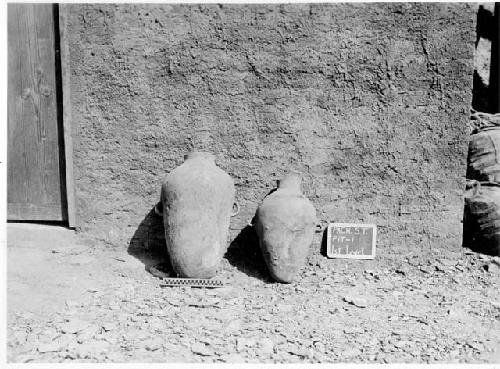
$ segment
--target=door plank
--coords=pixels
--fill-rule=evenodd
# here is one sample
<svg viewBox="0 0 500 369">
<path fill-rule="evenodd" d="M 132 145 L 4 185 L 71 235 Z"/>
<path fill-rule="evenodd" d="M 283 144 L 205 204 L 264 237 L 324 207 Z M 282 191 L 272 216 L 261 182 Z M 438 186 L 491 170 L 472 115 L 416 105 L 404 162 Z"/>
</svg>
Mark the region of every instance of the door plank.
<svg viewBox="0 0 500 369">
<path fill-rule="evenodd" d="M 67 205 L 68 225 L 73 228 L 77 225 L 74 182 L 73 167 L 73 141 L 74 127 L 72 124 L 71 96 L 70 65 L 70 56 L 68 28 L 69 5 L 60 3 L 58 6 L 60 46 L 61 74 L 62 84 L 62 99 L 63 119 L 65 170 Z"/>
<path fill-rule="evenodd" d="M 55 60 L 54 19 L 51 4 L 8 4 L 8 166 L 8 219 L 25 220 L 64 220 L 65 216 L 62 199 L 57 104 Z"/>
<path fill-rule="evenodd" d="M 57 208 L 50 205 L 45 205 L 35 204 L 37 205 L 22 203 L 8 203 L 7 209 L 9 216 L 9 220 L 21 221 L 28 220 L 37 221 L 58 220 L 62 220 L 60 216 L 60 209 Z M 30 214 L 29 219 L 26 219 L 26 214 Z"/>
</svg>

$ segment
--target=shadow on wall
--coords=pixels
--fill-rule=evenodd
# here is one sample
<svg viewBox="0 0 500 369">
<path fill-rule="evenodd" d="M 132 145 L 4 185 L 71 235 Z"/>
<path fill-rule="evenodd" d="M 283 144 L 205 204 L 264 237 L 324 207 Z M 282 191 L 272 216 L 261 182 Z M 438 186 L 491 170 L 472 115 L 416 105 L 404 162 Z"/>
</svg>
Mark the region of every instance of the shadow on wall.
<svg viewBox="0 0 500 369">
<path fill-rule="evenodd" d="M 142 262 L 149 273 L 152 266 L 171 277 L 175 277 L 176 275 L 171 264 L 170 259 L 165 244 L 165 239 L 163 221 L 162 217 L 156 214 L 153 207 L 141 222 L 130 241 L 127 252 Z M 269 274 L 259 247 L 257 236 L 252 226 L 246 226 L 230 244 L 224 257 L 230 264 L 249 276 L 270 282 L 271 278 Z"/>
<path fill-rule="evenodd" d="M 489 87 L 483 83 L 483 81 L 476 70 L 474 70 L 473 81 L 472 108 L 477 111 L 484 112 L 489 112 Z"/>
<path fill-rule="evenodd" d="M 269 272 L 260 248 L 257 234 L 255 229 L 252 225 L 248 225 L 242 229 L 238 235 L 230 244 L 224 257 L 228 260 L 230 264 L 249 276 L 257 278 L 269 283 L 274 282 Z M 275 192 L 278 188 L 276 187 L 271 189 L 264 198 Z M 255 214 L 250 223 L 254 225 L 257 214 Z"/>
<path fill-rule="evenodd" d="M 462 246 L 469 249 L 474 252 L 492 256 L 500 256 L 500 235 L 494 235 L 490 237 L 480 235 L 483 231 L 478 228 L 476 224 L 470 224 L 474 222 L 464 222 L 463 238 L 462 242 Z"/>
<path fill-rule="evenodd" d="M 272 282 L 272 279 L 269 273 L 259 246 L 258 238 L 254 227 L 250 225 L 247 225 L 230 244 L 224 257 L 228 260 L 230 264 L 242 272 L 252 277 L 260 279 L 266 282 Z"/>
<path fill-rule="evenodd" d="M 498 216 L 499 218 L 498 198 L 492 191 L 496 191 L 498 187 L 494 186 L 484 186 L 482 190 L 476 194 L 466 192 L 466 202 L 464 208 L 462 246 L 475 252 L 493 256 L 500 256 L 500 235 L 497 233 L 498 229 Z"/>
<path fill-rule="evenodd" d="M 134 256 L 144 264 L 147 271 L 154 267 L 170 276 L 175 276 L 165 245 L 164 229 L 162 217 L 157 215 L 153 207 L 141 222 L 130 241 L 127 251 L 130 255 Z"/>
<path fill-rule="evenodd" d="M 484 38 L 491 41 L 493 37 L 491 36 L 494 34 L 495 30 L 494 24 L 495 20 L 494 18 L 494 14 L 483 6 L 484 5 L 479 5 L 476 22 L 476 39 L 475 46 L 477 47 L 479 43 L 480 38 Z"/>
</svg>

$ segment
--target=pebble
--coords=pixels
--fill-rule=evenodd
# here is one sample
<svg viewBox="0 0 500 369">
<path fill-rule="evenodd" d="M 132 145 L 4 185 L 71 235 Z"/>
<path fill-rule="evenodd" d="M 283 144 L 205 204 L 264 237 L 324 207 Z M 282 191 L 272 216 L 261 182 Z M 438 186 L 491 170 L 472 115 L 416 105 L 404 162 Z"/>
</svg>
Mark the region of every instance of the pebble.
<svg viewBox="0 0 500 369">
<path fill-rule="evenodd" d="M 225 327 L 225 331 L 229 333 L 235 332 L 241 330 L 242 325 L 242 321 L 238 319 L 236 319 L 229 322 L 229 324 Z"/>
<path fill-rule="evenodd" d="M 66 300 L 65 303 L 66 306 L 70 308 L 73 308 L 81 306 L 81 304 L 75 301 L 70 300 Z"/>
<path fill-rule="evenodd" d="M 400 274 L 404 276 L 406 276 L 408 273 L 408 271 L 403 268 L 399 268 L 395 270 L 396 275 L 397 274 Z"/>
<path fill-rule="evenodd" d="M 436 270 L 442 272 L 446 272 L 447 270 L 447 268 L 442 266 L 438 264 L 436 264 L 434 265 Z"/>
<path fill-rule="evenodd" d="M 500 275 L 500 264 L 499 264 L 495 262 L 490 262 L 492 263 L 487 264 L 485 270 L 486 268 L 488 272 L 492 274 L 499 275 Z"/>
<path fill-rule="evenodd" d="M 50 251 L 54 254 L 58 253 L 62 254 L 71 255 L 78 255 L 84 253 L 88 253 L 90 249 L 85 246 L 73 246 L 71 247 L 65 246 L 63 247 L 54 248 Z"/>
<path fill-rule="evenodd" d="M 302 358 L 306 358 L 312 356 L 314 352 L 312 349 L 307 349 L 299 346 L 295 344 L 292 344 L 288 346 L 288 352 L 293 355 L 298 356 Z"/>
<path fill-rule="evenodd" d="M 176 297 L 177 298 L 172 298 L 166 301 L 169 303 L 169 304 L 175 307 L 178 307 L 182 305 L 183 304 L 180 299 Z"/>
<path fill-rule="evenodd" d="M 428 266 L 422 266 L 418 269 L 424 273 L 428 274 L 432 273 L 435 269 L 435 268 Z"/>
<path fill-rule="evenodd" d="M 78 319 L 74 318 L 76 319 L 72 319 L 65 323 L 59 326 L 60 330 L 64 333 L 77 333 L 89 327 L 91 323 Z"/>
<path fill-rule="evenodd" d="M 331 314 L 337 314 L 339 311 L 340 310 L 336 307 L 328 309 L 328 312 Z"/>
<path fill-rule="evenodd" d="M 95 258 L 91 256 L 85 255 L 76 255 L 69 258 L 68 262 L 71 265 L 82 265 L 89 264 L 95 262 Z"/>
<path fill-rule="evenodd" d="M 498 308 L 500 308 L 500 300 L 496 301 L 490 301 L 490 304 L 495 307 Z"/>
<path fill-rule="evenodd" d="M 354 357 L 359 355 L 362 353 L 360 349 L 353 347 L 346 350 L 342 351 L 342 356 L 345 357 Z"/>
<path fill-rule="evenodd" d="M 25 331 L 16 331 L 12 333 L 12 334 L 16 341 L 16 343 L 21 344 L 25 342 L 26 342 L 27 334 Z"/>
<path fill-rule="evenodd" d="M 59 347 L 60 350 L 62 350 L 69 346 L 71 344 L 75 342 L 75 336 L 72 334 L 62 334 L 62 335 L 58 337 L 55 341 Z"/>
<path fill-rule="evenodd" d="M 108 349 L 109 351 L 110 344 L 109 342 L 102 340 L 97 340 L 90 343 L 90 346 L 92 346 L 96 352 L 106 352 Z"/>
<path fill-rule="evenodd" d="M 156 277 L 161 279 L 165 278 L 169 278 L 169 275 L 166 273 L 165 273 L 157 268 L 153 266 L 151 266 L 148 270 L 150 274 Z"/>
<path fill-rule="evenodd" d="M 368 306 L 368 302 L 366 298 L 360 297 L 358 296 L 348 295 L 343 297 L 344 301 L 348 302 L 348 303 L 361 308 L 364 308 Z"/>
<path fill-rule="evenodd" d="M 75 354 L 76 358 L 84 359 L 94 357 L 101 353 L 108 352 L 110 344 L 105 341 L 94 341 L 90 343 L 77 344 L 71 345 L 67 348 L 71 352 Z"/>
<path fill-rule="evenodd" d="M 118 324 L 114 322 L 106 322 L 101 325 L 104 330 L 107 331 L 112 331 L 117 329 L 118 328 Z"/>
<path fill-rule="evenodd" d="M 244 349 L 246 347 L 252 347 L 256 345 L 256 341 L 254 339 L 240 338 L 242 337 L 238 338 L 236 343 L 237 345 L 237 349 L 240 351 Z"/>
<path fill-rule="evenodd" d="M 439 262 L 443 265 L 449 267 L 455 266 L 457 262 L 457 260 L 455 259 L 440 259 Z"/>
<path fill-rule="evenodd" d="M 289 304 L 279 304 L 277 307 L 280 312 L 283 313 L 289 313 L 293 311 L 293 306 Z"/>
<path fill-rule="evenodd" d="M 31 343 L 35 343 L 39 341 L 38 335 L 33 332 L 30 332 L 26 337 L 26 342 Z"/>
<path fill-rule="evenodd" d="M 401 349 L 402 348 L 407 346 L 411 346 L 412 343 L 409 341 L 396 341 L 392 344 L 396 347 Z"/>
<path fill-rule="evenodd" d="M 211 298 L 203 301 L 198 301 L 192 300 L 188 302 L 188 306 L 202 308 L 211 307 L 217 305 L 221 302 L 221 299 L 219 298 Z"/>
<path fill-rule="evenodd" d="M 29 353 L 30 354 L 22 354 L 17 356 L 16 358 L 16 362 L 21 363 L 29 363 L 38 359 L 39 359 L 38 355 L 33 354 Z"/>
<path fill-rule="evenodd" d="M 270 321 L 272 319 L 272 315 L 270 314 L 265 314 L 260 317 L 260 319 L 264 321 Z"/>
<path fill-rule="evenodd" d="M 224 355 L 219 358 L 222 362 L 231 363 L 242 363 L 246 360 L 245 359 L 244 357 L 237 354 L 227 354 L 229 355 Z"/>
<path fill-rule="evenodd" d="M 226 300 L 226 304 L 229 305 L 236 305 L 240 303 L 240 300 L 237 298 L 233 298 Z"/>
<path fill-rule="evenodd" d="M 34 315 L 32 312 L 24 312 L 16 314 L 21 318 L 28 320 L 29 320 L 33 319 Z"/>
<path fill-rule="evenodd" d="M 460 308 L 456 307 L 453 307 L 447 311 L 448 315 L 452 318 L 459 319 L 459 320 L 466 319 L 468 315 L 466 311 Z"/>
<path fill-rule="evenodd" d="M 354 326 L 356 327 L 349 327 L 344 329 L 344 333 L 349 334 L 360 334 L 365 332 L 365 330 L 363 328 Z"/>
<path fill-rule="evenodd" d="M 489 355 L 488 360 L 489 363 L 500 363 L 500 348 L 495 348 L 497 349 L 493 349 Z"/>
<path fill-rule="evenodd" d="M 404 294 L 400 291 L 395 290 L 395 291 L 392 292 L 392 295 L 395 297 L 399 297 L 403 295 Z"/>
<path fill-rule="evenodd" d="M 117 301 L 113 301 L 108 304 L 108 309 L 113 311 L 114 310 L 119 310 L 120 308 L 120 303 L 116 302 Z"/>
<path fill-rule="evenodd" d="M 51 352 L 55 352 L 59 351 L 59 345 L 55 342 L 52 342 L 48 343 L 43 343 L 39 344 L 38 349 L 37 347 L 38 352 L 43 353 Z"/>
<path fill-rule="evenodd" d="M 87 341 L 91 339 L 99 332 L 101 328 L 94 324 L 89 327 L 79 332 L 77 336 L 77 341 L 78 343 L 82 343 Z"/>
<path fill-rule="evenodd" d="M 164 329 L 164 325 L 163 323 L 158 321 L 153 321 L 155 322 L 151 322 L 149 326 L 154 331 L 160 331 Z"/>
<path fill-rule="evenodd" d="M 484 345 L 480 343 L 476 342 L 468 342 L 467 345 L 476 350 L 480 352 L 484 351 Z"/>
<path fill-rule="evenodd" d="M 155 351 L 161 349 L 164 343 L 164 339 L 160 338 L 155 338 L 151 340 L 150 340 L 145 343 L 145 346 L 146 350 L 151 351 Z"/>
<path fill-rule="evenodd" d="M 218 296 L 225 298 L 230 298 L 235 297 L 235 293 L 236 293 L 235 289 L 232 287 L 220 287 L 222 288 L 218 288 L 214 291 L 216 292 Z"/>
<path fill-rule="evenodd" d="M 268 338 L 263 338 L 265 339 L 260 340 L 260 348 L 263 353 L 268 355 L 273 353 L 274 351 L 274 344 L 272 340 Z"/>
<path fill-rule="evenodd" d="M 206 345 L 201 343 L 193 343 L 195 344 L 191 345 L 191 350 L 194 354 L 202 356 L 211 356 L 215 353 Z"/>
</svg>

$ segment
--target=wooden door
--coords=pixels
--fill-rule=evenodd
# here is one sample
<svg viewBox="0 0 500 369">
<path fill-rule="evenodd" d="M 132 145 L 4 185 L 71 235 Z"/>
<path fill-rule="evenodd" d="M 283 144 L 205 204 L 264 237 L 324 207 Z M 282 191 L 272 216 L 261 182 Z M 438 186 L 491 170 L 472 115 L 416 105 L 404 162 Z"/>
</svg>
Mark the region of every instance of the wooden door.
<svg viewBox="0 0 500 369">
<path fill-rule="evenodd" d="M 59 70 L 56 52 L 58 37 L 56 37 L 55 8 L 52 4 L 8 4 L 8 155 L 7 159 L 8 177 L 8 220 L 19 220 L 63 221 L 67 219 L 63 154 L 64 149 L 60 103 L 61 94 L 58 76 Z"/>
</svg>

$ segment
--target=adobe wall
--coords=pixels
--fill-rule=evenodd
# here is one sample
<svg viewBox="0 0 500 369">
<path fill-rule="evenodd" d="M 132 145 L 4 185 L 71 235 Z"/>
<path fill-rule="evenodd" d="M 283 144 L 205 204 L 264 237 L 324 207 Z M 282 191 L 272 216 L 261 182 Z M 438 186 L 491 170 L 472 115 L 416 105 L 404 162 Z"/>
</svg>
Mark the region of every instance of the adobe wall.
<svg viewBox="0 0 500 369">
<path fill-rule="evenodd" d="M 323 226 L 330 221 L 371 222 L 379 226 L 379 252 L 392 253 L 431 247 L 461 247 L 461 236 L 469 112 L 471 102 L 476 6 L 462 3 L 446 3 L 383 4 L 213 5 L 162 5 L 126 4 L 115 5 L 71 4 L 69 24 L 73 121 L 76 130 L 74 159 L 78 214 L 82 231 L 116 246 L 126 246 L 135 233 L 147 243 L 162 239 L 148 214 L 158 200 L 161 178 L 183 161 L 183 154 L 194 149 L 215 153 L 218 164 L 234 178 L 241 213 L 231 223 L 232 239 L 251 219 L 259 203 L 288 168 L 304 172 L 304 192 L 313 202 Z M 313 246 L 319 251 L 320 233 Z"/>
</svg>

